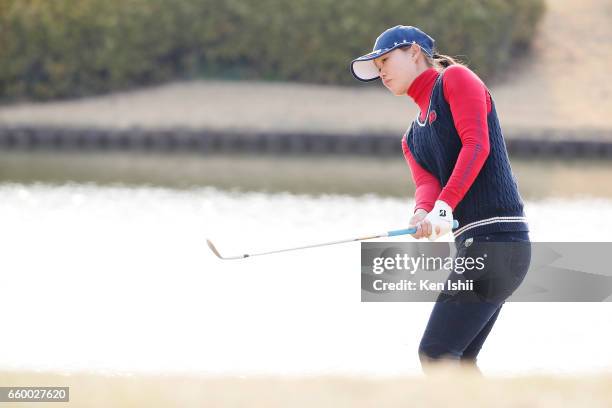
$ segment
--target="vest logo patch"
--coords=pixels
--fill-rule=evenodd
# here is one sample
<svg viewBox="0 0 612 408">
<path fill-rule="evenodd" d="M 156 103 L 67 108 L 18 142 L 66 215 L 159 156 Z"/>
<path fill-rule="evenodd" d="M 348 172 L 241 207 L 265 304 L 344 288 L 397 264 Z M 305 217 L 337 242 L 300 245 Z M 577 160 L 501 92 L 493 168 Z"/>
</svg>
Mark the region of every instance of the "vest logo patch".
<svg viewBox="0 0 612 408">
<path fill-rule="evenodd" d="M 434 110 L 430 112 L 428 120 L 429 122 L 429 124 L 431 124 L 437 119 L 437 115 L 435 110 Z"/>
</svg>

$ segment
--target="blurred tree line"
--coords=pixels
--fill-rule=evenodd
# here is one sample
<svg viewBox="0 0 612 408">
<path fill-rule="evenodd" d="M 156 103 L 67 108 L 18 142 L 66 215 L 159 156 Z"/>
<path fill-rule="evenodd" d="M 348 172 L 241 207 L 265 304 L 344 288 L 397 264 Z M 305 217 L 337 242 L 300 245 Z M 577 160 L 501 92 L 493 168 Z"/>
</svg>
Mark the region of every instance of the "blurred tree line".
<svg viewBox="0 0 612 408">
<path fill-rule="evenodd" d="M 23 99 L 43 100 L 91 95 L 178 79 L 209 78 L 278 80 L 333 84 L 356 84 L 350 73 L 348 64 L 353 58 L 370 50 L 377 35 L 385 29 L 396 24 L 416 25 L 434 37 L 440 53 L 461 56 L 483 79 L 490 79 L 515 55 L 528 48 L 537 23 L 544 13 L 544 0 L 259 0 L 0 0 L 0 100 L 5 102 Z"/>
</svg>

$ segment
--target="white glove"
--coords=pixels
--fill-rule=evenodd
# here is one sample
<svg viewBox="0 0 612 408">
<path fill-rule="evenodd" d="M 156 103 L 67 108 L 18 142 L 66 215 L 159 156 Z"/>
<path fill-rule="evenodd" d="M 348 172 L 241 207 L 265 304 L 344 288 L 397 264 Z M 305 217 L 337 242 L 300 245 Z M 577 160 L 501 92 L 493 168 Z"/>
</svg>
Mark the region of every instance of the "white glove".
<svg viewBox="0 0 612 408">
<path fill-rule="evenodd" d="M 426 215 L 425 220 L 431 221 L 432 227 L 432 232 L 428 239 L 432 241 L 452 231 L 453 221 L 453 216 L 451 207 L 445 202 L 441 200 L 437 200 L 432 210 Z"/>
</svg>

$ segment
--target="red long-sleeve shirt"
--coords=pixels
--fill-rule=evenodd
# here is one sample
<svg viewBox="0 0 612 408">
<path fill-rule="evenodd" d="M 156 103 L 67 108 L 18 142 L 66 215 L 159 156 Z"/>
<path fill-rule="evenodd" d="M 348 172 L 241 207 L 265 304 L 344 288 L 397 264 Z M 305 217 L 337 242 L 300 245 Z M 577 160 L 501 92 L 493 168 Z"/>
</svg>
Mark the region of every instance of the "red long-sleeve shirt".
<svg viewBox="0 0 612 408">
<path fill-rule="evenodd" d="M 479 173 L 489 153 L 489 141 L 487 121 L 487 115 L 491 110 L 491 101 L 486 87 L 477 75 L 466 67 L 459 65 L 453 65 L 445 69 L 443 91 L 445 100 L 449 103 L 455 127 L 461 140 L 462 145 L 453 172 L 443 189 L 436 177 L 421 167 L 413 157 L 404 139 L 402 143 L 404 155 L 409 166 L 416 186 L 415 198 L 416 202 L 415 211 L 420 208 L 430 212 L 436 200 L 442 200 L 454 209 L 467 192 Z M 420 108 L 420 120 L 424 122 L 428 109 L 429 101 L 438 72 L 432 67 L 417 76 L 407 91 L 407 95 L 411 97 Z"/>
</svg>

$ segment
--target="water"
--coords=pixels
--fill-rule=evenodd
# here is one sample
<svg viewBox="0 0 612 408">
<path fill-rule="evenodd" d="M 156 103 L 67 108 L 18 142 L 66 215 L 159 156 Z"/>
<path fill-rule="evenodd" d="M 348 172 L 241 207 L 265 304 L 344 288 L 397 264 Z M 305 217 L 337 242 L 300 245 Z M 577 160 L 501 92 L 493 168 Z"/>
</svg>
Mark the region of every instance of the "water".
<svg viewBox="0 0 612 408">
<path fill-rule="evenodd" d="M 416 352 L 432 303 L 360 303 L 360 245 L 346 244 L 234 261 L 220 261 L 209 252 L 204 239 L 211 237 L 223 253 L 236 254 L 343 238 L 405 226 L 413 203 L 407 199 L 374 195 L 307 195 L 229 191 L 212 188 L 173 189 L 147 186 L 124 187 L 81 183 L 0 183 L 0 307 L 4 311 L 0 358 L 1 369 L 77 370 L 119 372 L 192 372 L 212 374 L 353 374 L 376 375 L 414 374 L 420 371 Z M 609 303 L 508 303 L 481 354 L 480 365 L 488 373 L 503 374 L 591 372 L 611 368 Z M 534 241 L 609 241 L 612 219 L 600 214 L 611 214 L 612 200 L 603 198 L 527 200 L 526 206 Z"/>
<path fill-rule="evenodd" d="M 325 157 L 222 155 L 213 156 L 182 154 L 175 155 L 119 153 L 0 152 L 0 181 L 26 183 L 38 181 L 60 185 L 68 180 L 77 182 L 110 185 L 117 184 L 133 186 L 149 185 L 185 189 L 202 186 L 213 186 L 224 190 L 257 191 L 273 193 L 286 192 L 315 195 L 324 194 L 343 194 L 358 195 L 374 193 L 384 196 L 406 198 L 413 195 L 414 187 L 408 166 L 398 149 L 398 156 L 385 158 L 332 156 Z M 571 199 L 591 197 L 612 199 L 612 160 L 524 160 L 512 159 L 512 168 L 517 178 L 522 196 L 527 199 L 538 200 L 553 197 Z"/>
</svg>

